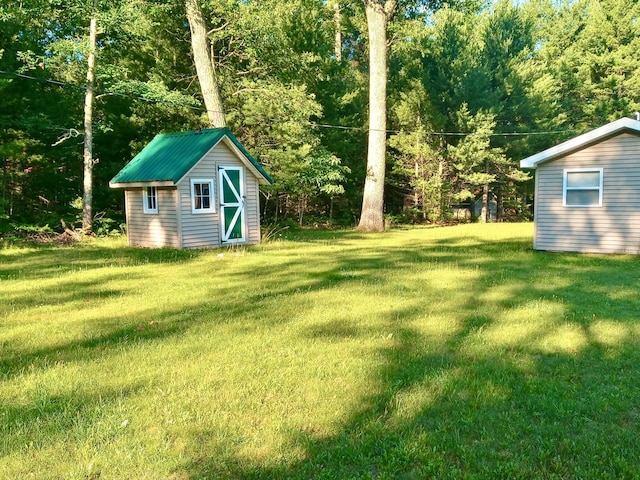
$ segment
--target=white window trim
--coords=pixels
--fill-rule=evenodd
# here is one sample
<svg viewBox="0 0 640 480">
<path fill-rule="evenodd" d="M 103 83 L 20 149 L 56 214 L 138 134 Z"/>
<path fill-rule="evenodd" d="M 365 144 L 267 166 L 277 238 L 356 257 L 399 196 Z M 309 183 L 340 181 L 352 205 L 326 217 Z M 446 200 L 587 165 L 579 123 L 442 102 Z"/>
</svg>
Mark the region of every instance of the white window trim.
<svg viewBox="0 0 640 480">
<path fill-rule="evenodd" d="M 603 168 L 571 168 L 563 170 L 563 206 L 570 208 L 583 208 L 602 207 L 603 193 Z M 572 188 L 567 186 L 567 179 L 568 173 L 572 173 L 575 172 L 599 172 L 599 183 L 598 187 L 588 187 Z M 567 191 L 572 191 L 574 190 L 597 190 L 599 194 L 598 199 L 598 205 L 571 205 L 567 204 Z"/>
<path fill-rule="evenodd" d="M 194 179 L 196 178 L 190 180 L 191 190 L 191 210 L 193 214 L 201 214 L 214 213 L 216 212 L 214 184 L 214 180 L 210 178 L 204 179 Z M 210 198 L 210 207 L 197 209 L 195 205 L 195 184 L 209 184 Z"/>
<path fill-rule="evenodd" d="M 158 214 L 158 192 L 157 187 L 153 186 L 143 187 L 143 214 Z M 149 200 L 149 193 L 152 192 L 155 199 L 155 208 L 150 208 L 148 200 Z"/>
</svg>

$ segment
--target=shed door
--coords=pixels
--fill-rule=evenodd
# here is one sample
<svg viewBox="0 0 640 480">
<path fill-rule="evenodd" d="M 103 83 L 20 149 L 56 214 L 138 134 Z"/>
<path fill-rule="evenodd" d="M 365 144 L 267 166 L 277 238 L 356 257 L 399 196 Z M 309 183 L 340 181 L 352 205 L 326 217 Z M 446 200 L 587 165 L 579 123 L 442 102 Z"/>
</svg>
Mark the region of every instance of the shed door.
<svg viewBox="0 0 640 480">
<path fill-rule="evenodd" d="M 221 237 L 222 243 L 237 243 L 244 242 L 246 234 L 245 217 L 245 201 L 244 192 L 243 167 L 228 166 L 230 167 L 219 167 L 220 217 L 221 215 Z"/>
</svg>

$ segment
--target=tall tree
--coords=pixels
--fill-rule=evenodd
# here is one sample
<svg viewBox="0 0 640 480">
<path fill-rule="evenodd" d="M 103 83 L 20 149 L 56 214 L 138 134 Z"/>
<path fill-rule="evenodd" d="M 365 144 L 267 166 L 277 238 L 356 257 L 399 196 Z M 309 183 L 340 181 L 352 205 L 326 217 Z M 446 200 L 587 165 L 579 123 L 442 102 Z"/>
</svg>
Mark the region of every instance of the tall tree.
<svg viewBox="0 0 640 480">
<path fill-rule="evenodd" d="M 199 0 L 185 0 L 186 15 L 190 27 L 192 48 L 193 56 L 210 126 L 215 127 L 226 127 L 226 122 L 217 77 L 216 78 L 213 50 L 208 38 L 208 31 Z"/>
<path fill-rule="evenodd" d="M 97 19 L 93 15 L 90 21 L 89 44 L 87 60 L 86 92 L 85 96 L 84 113 L 84 140 L 83 163 L 82 229 L 84 233 L 91 233 L 93 221 L 93 166 L 94 162 L 93 153 L 93 112 L 96 50 L 97 24 Z"/>
<path fill-rule="evenodd" d="M 386 109 L 387 93 L 387 29 L 388 23 L 396 8 L 397 0 L 364 0 L 367 20 L 369 48 L 369 121 L 367 166 L 361 215 L 358 230 L 371 232 L 384 230 L 383 208 L 384 204 L 384 188 L 386 164 L 386 123 L 387 113 Z"/>
<path fill-rule="evenodd" d="M 468 133 L 456 146 L 450 145 L 449 149 L 459 181 L 459 187 L 457 195 L 457 200 L 473 200 L 476 196 L 477 192 L 481 192 L 482 207 L 480 218 L 482 222 L 488 222 L 488 203 L 490 191 L 498 189 L 498 194 L 501 186 L 509 182 L 519 182 L 529 179 L 528 175 L 519 170 L 507 157 L 502 149 L 491 145 L 491 140 L 496 124 L 494 114 L 480 111 L 473 116 L 465 103 L 458 113 L 459 129 Z"/>
</svg>

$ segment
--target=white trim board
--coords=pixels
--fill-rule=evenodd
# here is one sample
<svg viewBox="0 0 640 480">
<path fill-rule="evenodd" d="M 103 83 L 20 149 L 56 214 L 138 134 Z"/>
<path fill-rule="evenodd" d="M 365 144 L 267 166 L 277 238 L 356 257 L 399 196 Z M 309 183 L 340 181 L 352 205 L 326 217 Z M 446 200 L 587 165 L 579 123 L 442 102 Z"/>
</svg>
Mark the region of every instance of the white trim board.
<svg viewBox="0 0 640 480">
<path fill-rule="evenodd" d="M 592 143 L 596 143 L 608 137 L 616 135 L 625 131 L 635 132 L 640 134 L 640 121 L 635 120 L 628 118 L 623 118 L 576 137 L 553 147 L 521 160 L 520 165 L 521 168 L 536 168 L 539 164 L 559 157 L 569 153 L 569 152 L 581 149 Z"/>
</svg>

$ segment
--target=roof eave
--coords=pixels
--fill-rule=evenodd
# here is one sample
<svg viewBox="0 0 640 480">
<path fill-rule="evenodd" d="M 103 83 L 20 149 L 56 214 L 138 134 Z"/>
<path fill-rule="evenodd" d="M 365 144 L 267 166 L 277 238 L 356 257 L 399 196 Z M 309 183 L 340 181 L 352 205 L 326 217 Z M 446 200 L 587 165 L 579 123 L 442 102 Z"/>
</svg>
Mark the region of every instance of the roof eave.
<svg viewBox="0 0 640 480">
<path fill-rule="evenodd" d="M 170 180 L 166 181 L 145 181 L 123 182 L 109 182 L 109 187 L 114 189 L 121 188 L 132 188 L 155 187 L 172 187 L 176 186 L 176 183 Z"/>
<path fill-rule="evenodd" d="M 521 160 L 520 165 L 521 168 L 534 169 L 541 163 L 552 160 L 573 151 L 581 149 L 591 144 L 596 143 L 606 138 L 617 135 L 625 131 L 640 133 L 640 121 L 634 120 L 627 117 L 623 118 L 573 138 L 560 144 Z"/>
</svg>

